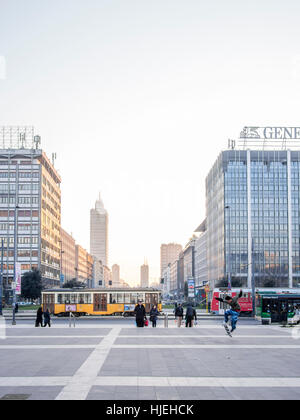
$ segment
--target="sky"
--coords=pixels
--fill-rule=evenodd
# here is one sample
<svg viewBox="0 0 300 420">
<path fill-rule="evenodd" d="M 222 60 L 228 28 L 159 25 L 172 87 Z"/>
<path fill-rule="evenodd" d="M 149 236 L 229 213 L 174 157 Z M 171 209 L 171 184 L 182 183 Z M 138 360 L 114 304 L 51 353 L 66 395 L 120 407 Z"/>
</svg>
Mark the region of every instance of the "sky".
<svg viewBox="0 0 300 420">
<path fill-rule="evenodd" d="M 244 126 L 299 126 L 300 92 L 300 4 L 298 0 L 253 0 L 249 2 L 238 0 L 30 0 L 0 0 L 0 125 L 34 125 L 36 133 L 42 136 L 42 147 L 49 154 L 57 152 L 56 166 L 62 178 L 62 226 L 74 236 L 77 242 L 89 250 L 89 215 L 100 191 L 109 216 L 109 263 L 121 265 L 121 277 L 133 285 L 139 281 L 140 266 L 146 257 L 149 264 L 151 281 L 160 276 L 160 243 L 176 242 L 185 245 L 205 216 L 205 178 L 219 153 L 227 147 L 228 139 L 236 139 Z"/>
</svg>

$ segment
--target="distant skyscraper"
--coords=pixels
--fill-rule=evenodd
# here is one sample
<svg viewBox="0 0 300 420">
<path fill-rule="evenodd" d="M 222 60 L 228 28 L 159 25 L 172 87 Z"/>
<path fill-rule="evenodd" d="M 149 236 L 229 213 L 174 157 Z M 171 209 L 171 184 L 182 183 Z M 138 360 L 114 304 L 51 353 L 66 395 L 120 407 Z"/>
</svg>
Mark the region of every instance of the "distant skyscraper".
<svg viewBox="0 0 300 420">
<path fill-rule="evenodd" d="M 108 214 L 104 207 L 100 194 L 99 195 L 99 199 L 96 201 L 95 208 L 90 210 L 90 253 L 103 263 L 103 265 L 108 265 Z"/>
<path fill-rule="evenodd" d="M 160 260 L 161 266 L 161 277 L 162 277 L 165 270 L 168 266 L 170 264 L 171 264 L 178 259 L 179 255 L 182 250 L 182 246 L 179 244 L 174 243 L 170 243 L 168 244 L 163 244 L 161 245 L 160 254 L 161 262 Z"/>
<path fill-rule="evenodd" d="M 142 288 L 145 287 L 149 287 L 149 267 L 147 263 L 145 262 L 141 267 L 140 271 L 141 275 L 140 279 L 141 279 L 140 285 Z"/>
<path fill-rule="evenodd" d="M 120 287 L 120 266 L 116 264 L 115 263 L 112 267 L 112 286 L 115 287 Z"/>
</svg>

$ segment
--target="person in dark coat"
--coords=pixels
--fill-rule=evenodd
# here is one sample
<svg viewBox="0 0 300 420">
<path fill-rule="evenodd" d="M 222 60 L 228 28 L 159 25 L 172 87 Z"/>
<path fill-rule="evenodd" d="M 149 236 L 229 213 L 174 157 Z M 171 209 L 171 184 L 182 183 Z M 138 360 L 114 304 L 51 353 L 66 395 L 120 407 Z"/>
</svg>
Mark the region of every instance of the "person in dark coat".
<svg viewBox="0 0 300 420">
<path fill-rule="evenodd" d="M 144 305 L 143 306 L 142 301 L 139 301 L 135 308 L 136 322 L 137 327 L 144 327 L 144 321 L 146 317 L 146 313 Z"/>
<path fill-rule="evenodd" d="M 37 311 L 36 323 L 35 326 L 37 327 L 41 326 L 42 328 L 43 324 L 43 312 L 42 307 L 39 307 Z"/>
<path fill-rule="evenodd" d="M 44 326 L 45 328 L 48 324 L 49 327 L 51 327 L 51 322 L 50 322 L 51 320 L 49 310 L 47 309 L 45 313 L 44 311 Z"/>
<path fill-rule="evenodd" d="M 184 313 L 182 305 L 179 303 L 175 311 L 175 317 L 177 320 L 177 327 L 181 327 L 181 323 L 183 318 L 183 313 Z"/>
<path fill-rule="evenodd" d="M 196 311 L 192 306 L 190 303 L 186 311 L 186 318 L 185 316 L 186 322 L 186 327 L 192 327 L 193 325 L 193 321 L 196 320 L 197 320 L 197 316 Z"/>
<path fill-rule="evenodd" d="M 157 318 L 159 314 L 158 310 L 157 309 L 156 305 L 153 305 L 153 306 L 150 312 L 150 320 L 152 323 L 152 327 L 156 327 L 157 319 Z"/>
</svg>

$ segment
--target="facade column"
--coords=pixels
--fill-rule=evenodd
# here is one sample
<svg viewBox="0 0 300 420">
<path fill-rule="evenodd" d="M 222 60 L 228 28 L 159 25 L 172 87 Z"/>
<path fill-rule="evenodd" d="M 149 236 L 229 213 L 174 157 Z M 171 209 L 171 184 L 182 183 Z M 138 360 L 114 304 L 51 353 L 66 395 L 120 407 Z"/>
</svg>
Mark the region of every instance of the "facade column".
<svg viewBox="0 0 300 420">
<path fill-rule="evenodd" d="M 292 259 L 292 212 L 291 191 L 291 152 L 289 149 L 287 152 L 287 169 L 288 191 L 288 252 L 289 282 L 289 288 L 293 288 L 293 280 Z"/>
<path fill-rule="evenodd" d="M 252 234 L 251 213 L 251 207 L 252 209 L 251 202 L 251 151 L 247 149 L 247 203 L 248 225 L 248 269 L 247 288 L 251 288 L 252 275 L 252 271 L 254 270 L 252 258 Z"/>
</svg>

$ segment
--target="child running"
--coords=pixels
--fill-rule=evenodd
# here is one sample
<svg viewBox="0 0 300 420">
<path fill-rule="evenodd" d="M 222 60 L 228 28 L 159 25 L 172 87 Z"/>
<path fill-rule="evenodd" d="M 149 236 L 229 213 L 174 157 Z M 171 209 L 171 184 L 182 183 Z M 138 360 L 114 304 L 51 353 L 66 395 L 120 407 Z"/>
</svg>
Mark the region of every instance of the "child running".
<svg viewBox="0 0 300 420">
<path fill-rule="evenodd" d="M 241 308 L 238 302 L 238 301 L 242 296 L 243 293 L 241 289 L 239 294 L 232 298 L 231 296 L 226 296 L 225 299 L 220 298 L 216 298 L 219 302 L 223 302 L 229 305 L 232 308 L 225 311 L 224 322 L 224 327 L 228 335 L 231 337 L 233 332 L 236 328 L 236 324 L 239 316 L 240 314 Z M 231 316 L 231 330 L 229 330 L 228 324 L 229 316 Z"/>
</svg>

